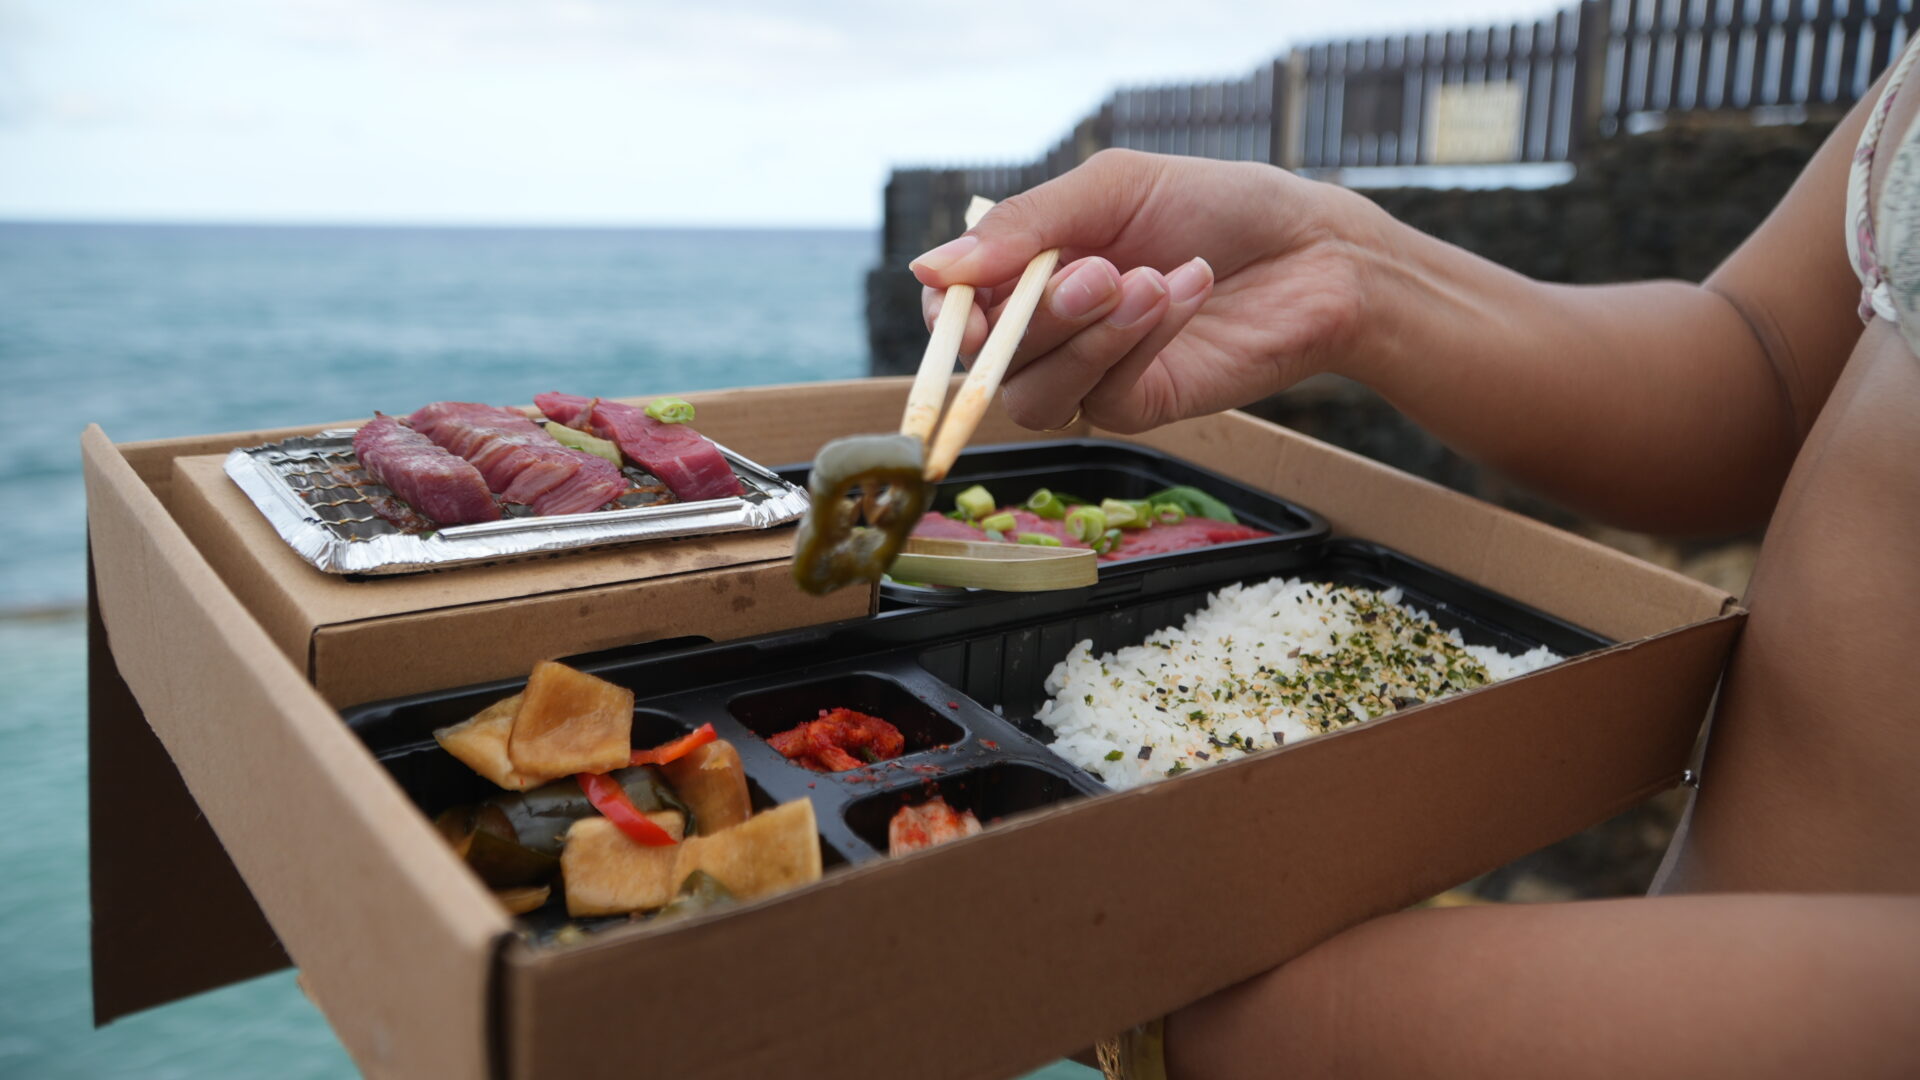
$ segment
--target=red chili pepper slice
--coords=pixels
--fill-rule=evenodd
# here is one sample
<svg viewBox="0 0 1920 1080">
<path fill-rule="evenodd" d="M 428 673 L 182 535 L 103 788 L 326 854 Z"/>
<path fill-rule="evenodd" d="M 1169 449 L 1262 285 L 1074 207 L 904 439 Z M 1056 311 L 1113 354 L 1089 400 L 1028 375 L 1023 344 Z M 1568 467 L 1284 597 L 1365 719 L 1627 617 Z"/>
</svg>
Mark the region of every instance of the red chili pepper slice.
<svg viewBox="0 0 1920 1080">
<path fill-rule="evenodd" d="M 629 761 L 631 766 L 667 764 L 706 744 L 717 740 L 717 733 L 711 723 L 706 723 L 687 735 L 650 750 L 634 750 Z"/>
<path fill-rule="evenodd" d="M 678 843 L 669 832 L 643 815 L 634 805 L 619 782 L 604 774 L 579 773 L 576 777 L 584 793 L 595 808 L 631 839 L 642 845 L 653 847 L 670 846 Z"/>
</svg>

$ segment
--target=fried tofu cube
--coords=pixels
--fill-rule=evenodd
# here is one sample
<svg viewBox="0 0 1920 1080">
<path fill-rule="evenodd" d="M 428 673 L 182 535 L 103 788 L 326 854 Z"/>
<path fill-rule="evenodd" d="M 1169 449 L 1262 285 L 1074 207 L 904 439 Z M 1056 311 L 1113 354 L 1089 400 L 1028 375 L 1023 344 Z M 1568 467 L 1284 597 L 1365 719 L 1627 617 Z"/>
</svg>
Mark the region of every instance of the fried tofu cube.
<svg viewBox="0 0 1920 1080">
<path fill-rule="evenodd" d="M 672 899 L 683 876 L 675 871 L 681 845 L 651 847 L 635 842 L 607 818 L 595 816 L 576 821 L 569 827 L 560 859 L 568 912 L 571 917 L 615 915 L 661 908 Z M 669 810 L 644 815 L 678 840 L 683 836 L 685 820 L 681 812 Z"/>
<path fill-rule="evenodd" d="M 549 660 L 534 667 L 509 739 L 508 752 L 514 771 L 521 775 L 549 779 L 579 772 L 604 773 L 626 766 L 631 755 L 632 691 Z"/>
<path fill-rule="evenodd" d="M 781 805 L 714 834 L 689 838 L 670 850 L 679 852 L 673 875 L 676 884 L 696 870 L 704 870 L 726 886 L 735 898 L 744 901 L 784 891 L 819 879 L 822 874 L 822 860 L 812 801 L 802 798 Z"/>
<path fill-rule="evenodd" d="M 466 721 L 435 730 L 434 737 L 441 747 L 482 776 L 508 790 L 526 790 L 549 778 L 529 777 L 516 772 L 508 753 L 508 744 L 524 695 L 517 694 L 494 704 Z"/>
</svg>

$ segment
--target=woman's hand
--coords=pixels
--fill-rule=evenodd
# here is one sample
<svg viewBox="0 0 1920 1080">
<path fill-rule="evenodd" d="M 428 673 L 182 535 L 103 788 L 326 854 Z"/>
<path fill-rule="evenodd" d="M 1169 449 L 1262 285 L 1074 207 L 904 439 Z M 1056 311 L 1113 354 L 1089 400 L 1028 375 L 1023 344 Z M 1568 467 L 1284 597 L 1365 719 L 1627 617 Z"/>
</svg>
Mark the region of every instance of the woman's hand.
<svg viewBox="0 0 1920 1080">
<path fill-rule="evenodd" d="M 925 286 L 924 314 L 930 327 L 947 285 L 963 283 L 979 287 L 962 352 L 975 353 L 1025 264 L 1043 249 L 1063 247 L 1063 266 L 1051 279 L 1003 384 L 1005 408 L 1016 421 L 1032 428 L 1064 426 L 1078 410 L 1100 427 L 1126 433 L 1249 403 L 1323 369 L 1354 345 L 1364 305 L 1363 259 L 1384 215 L 1362 197 L 1263 165 L 1108 150 L 1053 181 L 1002 202 L 967 234 L 916 259 L 911 268 Z"/>
</svg>

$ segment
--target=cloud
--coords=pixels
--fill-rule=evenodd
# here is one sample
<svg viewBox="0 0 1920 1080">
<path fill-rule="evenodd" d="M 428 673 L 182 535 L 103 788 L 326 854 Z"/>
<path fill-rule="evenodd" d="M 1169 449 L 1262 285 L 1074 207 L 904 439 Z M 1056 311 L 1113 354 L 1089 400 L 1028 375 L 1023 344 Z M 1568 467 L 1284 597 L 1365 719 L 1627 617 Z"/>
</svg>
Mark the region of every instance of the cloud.
<svg viewBox="0 0 1920 1080">
<path fill-rule="evenodd" d="M 1256 6 L 1217 0 L 1149 4 L 1126 0 L 980 0 L 962 9 L 876 0 L 653 2 L 560 0 L 128 0 L 115 4 L 0 0 L 0 32 L 20 23 L 32 31 L 9 43 L 3 31 L 0 72 L 0 160 L 27 164 L 0 170 L 0 214 L 411 220 L 872 223 L 889 164 L 1031 159 L 1118 85 L 1239 77 L 1294 42 L 1367 29 L 1490 22 L 1504 12 L 1549 13 L 1551 4 L 1389 0 L 1346 5 L 1284 0 Z"/>
</svg>

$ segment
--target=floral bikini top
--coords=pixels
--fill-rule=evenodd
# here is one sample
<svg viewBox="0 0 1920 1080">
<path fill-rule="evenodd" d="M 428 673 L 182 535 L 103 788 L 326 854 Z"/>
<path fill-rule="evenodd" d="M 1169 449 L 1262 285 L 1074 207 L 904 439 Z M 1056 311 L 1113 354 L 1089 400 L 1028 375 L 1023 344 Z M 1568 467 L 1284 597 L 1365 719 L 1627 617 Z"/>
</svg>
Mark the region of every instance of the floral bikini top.
<svg viewBox="0 0 1920 1080">
<path fill-rule="evenodd" d="M 1853 159 L 1847 185 L 1846 238 L 1850 260 L 1863 286 L 1859 312 L 1864 323 L 1877 315 L 1894 324 L 1915 354 L 1920 356 L 1920 122 L 1910 125 L 1893 151 L 1876 221 L 1869 195 L 1871 170 L 1891 107 L 1920 54 L 1915 47 L 1920 37 L 1909 40 L 1862 132 Z"/>
</svg>

